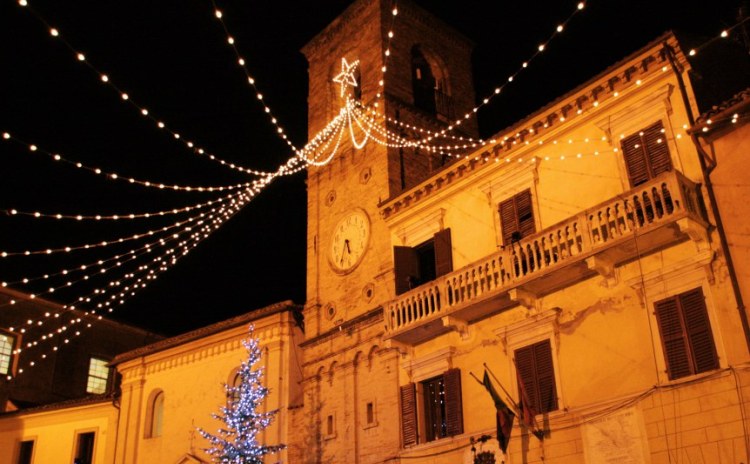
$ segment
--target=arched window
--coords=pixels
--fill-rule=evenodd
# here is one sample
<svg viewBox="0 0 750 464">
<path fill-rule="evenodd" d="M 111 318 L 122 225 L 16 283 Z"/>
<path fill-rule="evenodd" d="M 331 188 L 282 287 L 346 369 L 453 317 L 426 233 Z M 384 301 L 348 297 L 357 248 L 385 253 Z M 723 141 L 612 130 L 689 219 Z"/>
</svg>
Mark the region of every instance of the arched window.
<svg viewBox="0 0 750 464">
<path fill-rule="evenodd" d="M 450 108 L 449 93 L 447 89 L 445 73 L 439 63 L 439 60 L 424 51 L 419 45 L 415 45 L 412 49 L 411 53 L 412 73 L 412 85 L 414 104 L 416 107 L 434 115 L 440 114 L 446 116 L 450 116 Z"/>
<path fill-rule="evenodd" d="M 150 394 L 147 409 L 146 438 L 154 438 L 162 436 L 164 411 L 164 402 L 165 396 L 163 390 L 155 390 Z"/>
<path fill-rule="evenodd" d="M 240 386 L 241 382 L 241 378 L 238 371 L 240 369 L 234 369 L 230 375 L 228 381 L 227 386 L 232 388 Z M 232 390 L 227 389 L 227 407 L 229 408 L 240 399 L 240 389 Z"/>
</svg>

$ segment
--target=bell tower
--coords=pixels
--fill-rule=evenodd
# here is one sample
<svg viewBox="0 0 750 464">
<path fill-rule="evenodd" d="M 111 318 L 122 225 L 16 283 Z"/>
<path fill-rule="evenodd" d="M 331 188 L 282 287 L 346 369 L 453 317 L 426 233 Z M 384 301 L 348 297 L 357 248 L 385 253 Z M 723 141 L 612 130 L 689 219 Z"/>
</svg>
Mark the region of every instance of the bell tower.
<svg viewBox="0 0 750 464">
<path fill-rule="evenodd" d="M 452 124 L 457 130 L 452 134 L 476 136 L 476 118 L 462 119 L 475 105 L 470 62 L 472 44 L 457 32 L 410 1 L 399 0 L 395 14 L 393 0 L 357 0 L 301 50 L 309 62 L 308 137 L 312 141 L 339 114 L 349 98 L 364 111 L 376 109 L 376 124 L 407 139 L 426 136 L 409 127 L 419 127 L 438 131 Z M 322 334 L 375 309 L 393 296 L 393 255 L 389 233 L 379 215 L 378 204 L 417 184 L 453 159 L 411 147 L 388 146 L 370 138 L 360 147 L 365 134 L 355 122 L 343 121 L 353 125 L 355 134 L 345 127 L 336 153 L 328 163 L 308 168 L 307 301 L 305 307 L 307 337 Z"/>
</svg>

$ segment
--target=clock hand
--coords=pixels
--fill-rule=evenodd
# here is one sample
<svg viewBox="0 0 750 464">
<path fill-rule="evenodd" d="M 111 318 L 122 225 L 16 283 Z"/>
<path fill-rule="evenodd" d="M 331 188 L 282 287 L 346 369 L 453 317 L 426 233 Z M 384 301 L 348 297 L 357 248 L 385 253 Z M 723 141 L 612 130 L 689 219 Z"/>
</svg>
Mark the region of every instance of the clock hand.
<svg viewBox="0 0 750 464">
<path fill-rule="evenodd" d="M 350 255 L 351 253 L 351 248 L 350 250 L 349 240 L 347 239 L 345 239 L 345 244 L 346 250 L 347 250 Z"/>
</svg>

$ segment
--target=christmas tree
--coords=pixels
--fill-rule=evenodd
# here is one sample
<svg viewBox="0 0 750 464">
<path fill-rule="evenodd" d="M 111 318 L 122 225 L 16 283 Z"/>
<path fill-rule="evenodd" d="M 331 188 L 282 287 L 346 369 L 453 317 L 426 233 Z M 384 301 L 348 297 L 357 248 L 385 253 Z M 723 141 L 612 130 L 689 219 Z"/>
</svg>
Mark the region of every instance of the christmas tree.
<svg viewBox="0 0 750 464">
<path fill-rule="evenodd" d="M 239 381 L 235 387 L 224 383 L 224 389 L 229 400 L 227 406 L 221 406 L 219 414 L 213 413 L 212 417 L 224 423 L 215 436 L 199 427 L 198 432 L 210 442 L 210 447 L 205 451 L 213 457 L 213 462 L 240 464 L 262 464 L 264 455 L 276 453 L 285 448 L 285 445 L 264 445 L 258 442 L 258 436 L 272 421 L 278 410 L 263 412 L 258 411 L 265 397 L 269 394 L 269 390 L 261 384 L 263 368 L 252 369 L 254 365 L 260 360 L 261 354 L 257 338 L 254 337 L 253 326 L 249 326 L 250 336 L 242 342 L 247 351 L 248 359 L 242 363 L 237 375 Z"/>
</svg>

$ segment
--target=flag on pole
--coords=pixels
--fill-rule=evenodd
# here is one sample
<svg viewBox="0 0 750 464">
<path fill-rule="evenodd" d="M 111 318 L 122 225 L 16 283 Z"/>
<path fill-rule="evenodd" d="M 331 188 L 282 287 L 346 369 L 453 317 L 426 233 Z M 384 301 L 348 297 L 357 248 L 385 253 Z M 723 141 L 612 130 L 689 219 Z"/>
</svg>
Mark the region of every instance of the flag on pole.
<svg viewBox="0 0 750 464">
<path fill-rule="evenodd" d="M 502 452 L 506 453 L 510 438 L 515 415 L 502 399 L 495 389 L 486 370 L 485 370 L 482 383 L 490 394 L 494 402 L 496 409 L 496 417 L 497 439 Z"/>
<path fill-rule="evenodd" d="M 518 382 L 519 388 L 519 394 L 520 396 L 519 407 L 521 415 L 520 421 L 540 440 L 542 440 L 544 435 L 544 431 L 540 429 L 537 425 L 535 418 L 537 411 L 535 407 L 530 400 L 523 381 L 520 377 Z"/>
</svg>

